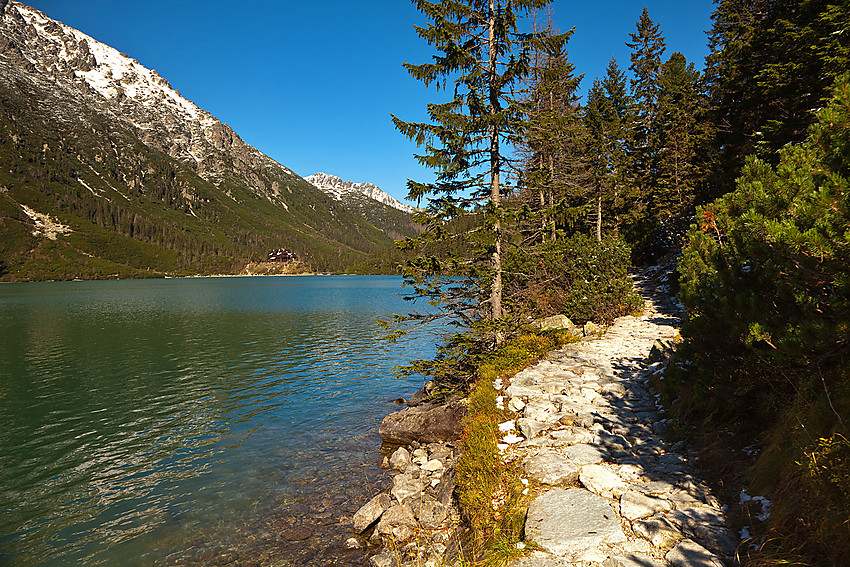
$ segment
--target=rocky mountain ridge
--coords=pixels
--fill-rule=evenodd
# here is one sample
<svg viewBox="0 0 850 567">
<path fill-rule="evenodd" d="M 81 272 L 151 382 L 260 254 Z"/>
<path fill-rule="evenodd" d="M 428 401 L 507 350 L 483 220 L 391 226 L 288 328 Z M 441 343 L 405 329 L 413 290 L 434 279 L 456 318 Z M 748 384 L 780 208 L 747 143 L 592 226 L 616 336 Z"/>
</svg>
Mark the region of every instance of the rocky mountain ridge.
<svg viewBox="0 0 850 567">
<path fill-rule="evenodd" d="M 404 212 L 411 213 L 416 211 L 415 207 L 402 203 L 388 194 L 372 183 L 345 181 L 338 177 L 327 173 L 319 172 L 303 178 L 340 202 L 350 199 L 358 198 L 362 195 Z"/>
<path fill-rule="evenodd" d="M 233 155 L 235 169 L 252 177 L 257 192 L 270 200 L 280 198 L 279 187 L 267 187 L 249 171 L 258 166 L 277 168 L 290 175 L 291 171 L 243 141 L 231 128 L 185 98 L 154 70 L 149 70 L 133 59 L 75 29 L 54 20 L 33 8 L 12 0 L 6 7 L 3 19 L 3 34 L 0 38 L 0 52 L 21 69 L 74 83 L 86 95 L 100 95 L 101 106 L 145 143 L 160 150 L 188 165 L 203 178 L 213 181 L 221 177 L 224 168 L 219 152 L 227 152 Z"/>
</svg>

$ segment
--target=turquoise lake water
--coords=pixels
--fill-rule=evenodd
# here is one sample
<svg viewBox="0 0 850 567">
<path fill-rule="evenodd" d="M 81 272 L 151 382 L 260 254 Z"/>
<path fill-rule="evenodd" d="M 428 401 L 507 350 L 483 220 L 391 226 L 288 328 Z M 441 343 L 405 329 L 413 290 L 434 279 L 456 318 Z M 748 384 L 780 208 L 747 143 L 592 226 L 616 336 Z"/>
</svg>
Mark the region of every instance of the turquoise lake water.
<svg viewBox="0 0 850 567">
<path fill-rule="evenodd" d="M 410 305 L 399 298 L 401 278 L 386 276 L 307 276 L 35 283 L 0 285 L 0 565 L 151 565 L 155 564 L 330 565 L 363 564 L 363 555 L 342 548 L 349 527 L 344 520 L 388 481 L 380 468 L 378 425 L 385 415 L 398 409 L 391 400 L 413 393 L 421 383 L 395 379 L 391 367 L 433 354 L 434 336 L 420 336 L 391 345 L 384 342 L 375 319 L 409 311 Z"/>
</svg>

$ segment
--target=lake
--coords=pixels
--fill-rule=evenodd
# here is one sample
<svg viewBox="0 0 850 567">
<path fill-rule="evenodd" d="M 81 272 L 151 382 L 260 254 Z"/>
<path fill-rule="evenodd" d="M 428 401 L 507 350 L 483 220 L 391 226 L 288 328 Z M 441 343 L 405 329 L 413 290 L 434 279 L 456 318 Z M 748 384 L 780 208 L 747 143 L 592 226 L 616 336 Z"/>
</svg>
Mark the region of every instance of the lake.
<svg viewBox="0 0 850 567">
<path fill-rule="evenodd" d="M 392 368 L 413 359 L 432 357 L 435 338 L 427 334 L 388 345 L 374 319 L 407 312 L 411 306 L 399 297 L 401 278 L 389 276 L 301 276 L 33 283 L 0 285 L 0 565 L 150 565 L 155 564 L 362 565 L 362 552 L 345 550 L 341 544 L 351 534 L 346 519 L 389 481 L 380 467 L 378 425 L 385 415 L 399 408 L 391 400 L 412 394 L 422 382 L 395 379 Z"/>
</svg>

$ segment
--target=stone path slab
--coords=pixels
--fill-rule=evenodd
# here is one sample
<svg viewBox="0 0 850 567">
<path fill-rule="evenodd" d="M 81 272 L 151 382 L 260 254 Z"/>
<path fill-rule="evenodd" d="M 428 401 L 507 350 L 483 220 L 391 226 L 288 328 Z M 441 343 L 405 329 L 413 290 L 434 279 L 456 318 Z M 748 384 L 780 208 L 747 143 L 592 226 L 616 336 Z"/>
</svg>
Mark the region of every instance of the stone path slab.
<svg viewBox="0 0 850 567">
<path fill-rule="evenodd" d="M 606 543 L 619 543 L 625 541 L 626 537 L 608 500 L 578 488 L 572 488 L 564 490 L 555 490 L 544 493 L 533 501 L 528 510 L 525 530 L 527 539 L 550 553 L 564 556 L 596 547 Z"/>
</svg>

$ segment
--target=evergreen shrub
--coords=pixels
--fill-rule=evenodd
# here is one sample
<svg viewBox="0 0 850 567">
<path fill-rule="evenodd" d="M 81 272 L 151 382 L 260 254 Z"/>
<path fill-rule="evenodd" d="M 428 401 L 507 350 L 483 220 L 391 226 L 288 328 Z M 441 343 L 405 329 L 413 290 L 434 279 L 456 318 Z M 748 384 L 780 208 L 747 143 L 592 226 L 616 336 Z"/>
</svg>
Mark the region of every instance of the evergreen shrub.
<svg viewBox="0 0 850 567">
<path fill-rule="evenodd" d="M 735 190 L 698 211 L 680 262 L 681 300 L 689 314 L 681 335 L 686 339 L 666 380 L 680 416 L 762 437 L 765 445 L 783 445 L 781 464 L 767 450 L 754 466 L 753 477 L 773 477 L 763 484 L 780 498 L 789 486 L 805 487 L 817 501 L 829 487 L 832 506 L 789 511 L 785 517 L 776 513 L 771 525 L 785 531 L 782 546 L 799 536 L 812 556 L 827 564 L 850 550 L 850 537 L 844 537 L 839 552 L 833 542 L 838 532 L 850 536 L 846 513 L 837 521 L 827 513 L 832 508 L 850 509 L 847 491 L 834 490 L 833 479 L 846 476 L 846 424 L 850 422 L 850 374 L 846 363 L 850 349 L 850 74 L 838 79 L 832 99 L 818 114 L 805 143 L 784 147 L 776 168 L 753 156 L 748 159 Z M 796 428 L 800 435 L 788 433 Z"/>
<path fill-rule="evenodd" d="M 576 234 L 570 237 L 544 243 L 532 250 L 517 248 L 508 253 L 505 263 L 507 275 L 505 279 L 506 295 L 511 298 L 518 310 L 529 315 L 544 316 L 563 313 L 576 323 L 591 321 L 608 324 L 618 317 L 638 310 L 643 303 L 634 292 L 628 273 L 630 262 L 630 249 L 624 242 L 613 237 L 607 237 L 600 242 L 594 238 L 583 234 Z"/>
</svg>

